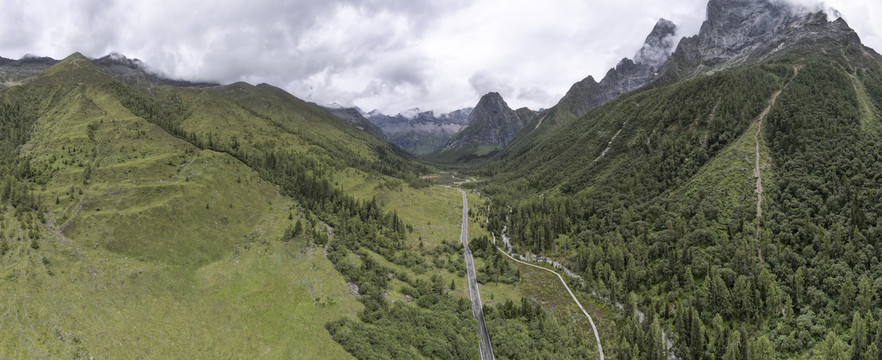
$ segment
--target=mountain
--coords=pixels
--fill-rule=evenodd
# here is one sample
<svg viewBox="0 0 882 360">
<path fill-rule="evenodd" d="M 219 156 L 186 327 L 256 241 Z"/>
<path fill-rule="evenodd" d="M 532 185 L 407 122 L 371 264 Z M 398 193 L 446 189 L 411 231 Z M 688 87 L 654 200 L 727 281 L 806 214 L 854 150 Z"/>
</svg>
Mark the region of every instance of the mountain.
<svg viewBox="0 0 882 360">
<path fill-rule="evenodd" d="M 279 357 L 351 358 L 346 340 L 382 332 L 364 328 L 357 315 L 389 290 L 382 281 L 365 280 L 358 265 L 425 243 L 435 248 L 458 231 L 458 208 L 453 206 L 427 213 L 398 199 L 419 197 L 425 204 L 460 199 L 457 191 L 429 185 L 419 178 L 428 170 L 395 147 L 272 85 L 239 83 L 208 87 L 163 85 L 131 80 L 77 53 L 52 64 L 21 83 L 0 91 L 0 292 L 13 295 L 0 298 L 0 313 L 9 314 L 0 330 L 0 358 L 69 357 L 214 357 L 224 353 L 253 358 L 270 350 Z M 457 353 L 476 358 L 478 348 L 470 315 L 460 315 L 453 295 L 433 293 L 432 303 L 398 305 L 418 324 L 431 324 L 463 340 L 456 350 L 433 348 L 434 353 Z M 408 271 L 405 283 L 430 283 L 430 275 L 374 263 L 383 280 L 392 272 Z M 446 273 L 447 284 L 455 278 L 462 289 L 465 278 Z M 437 225 L 431 230 L 412 229 L 427 221 Z M 400 205 L 383 207 L 374 196 Z M 374 352 L 394 343 L 373 343 Z M 332 323 L 339 336 L 335 340 L 327 326 Z M 371 255 L 355 254 L 355 248 L 371 251 Z M 416 255 L 424 265 L 430 256 Z M 428 337 L 413 331 L 407 337 Z M 420 338 L 412 343 L 430 343 Z"/>
<path fill-rule="evenodd" d="M 783 2 L 773 2 L 762 0 L 713 0 L 708 3 L 706 19 L 703 23 L 698 34 L 681 40 L 672 56 L 672 60 L 663 66 L 661 77 L 667 82 L 675 81 L 685 77 L 708 73 L 747 64 L 761 62 L 776 54 L 794 50 L 807 49 L 817 46 L 825 47 L 832 44 L 860 43 L 857 35 L 840 17 L 829 22 L 825 11 L 812 11 Z"/>
<path fill-rule="evenodd" d="M 649 85 L 656 80 L 674 48 L 677 26 L 669 20 L 660 18 L 646 37 L 642 46 L 636 53 L 633 59 L 624 58 L 598 82 L 591 75 L 574 84 L 555 106 L 535 115 L 532 122 L 519 133 L 508 147 L 500 151 L 500 153 L 522 153 L 532 147 L 537 142 L 545 140 L 547 136 L 593 110 L 623 95 Z"/>
<path fill-rule="evenodd" d="M 137 86 L 148 86 L 153 87 L 167 85 L 183 87 L 204 87 L 217 86 L 217 83 L 205 82 L 194 82 L 171 79 L 165 76 L 151 71 L 139 59 L 129 59 L 123 55 L 116 53 L 112 53 L 103 57 L 91 60 L 95 64 L 113 76 L 121 80 Z M 26 56 L 18 60 L 0 58 L 0 86 L 7 86 L 17 85 L 37 77 L 60 61 L 47 57 Z"/>
<path fill-rule="evenodd" d="M 385 140 L 385 136 L 382 129 L 377 126 L 369 120 L 356 108 L 346 108 L 340 105 L 334 106 L 332 104 L 324 108 L 336 117 L 349 123 L 361 130 L 367 131 Z"/>
<path fill-rule="evenodd" d="M 668 20 L 660 19 L 645 40 L 644 44 L 634 57 L 633 60 L 625 58 L 614 68 L 610 69 L 599 83 L 590 76 L 575 84 L 570 89 L 557 105 L 559 109 L 564 110 L 578 117 L 616 98 L 622 94 L 635 90 L 648 84 L 655 78 L 660 66 L 664 64 L 674 47 L 674 37 L 677 31 L 676 25 Z"/>
<path fill-rule="evenodd" d="M 40 74 L 58 61 L 47 57 L 25 56 L 18 60 L 7 59 L 0 57 L 0 87 L 7 87 L 17 85 L 28 79 L 32 78 Z"/>
<path fill-rule="evenodd" d="M 499 93 L 491 92 L 481 98 L 466 121 L 468 125 L 450 139 L 441 150 L 442 153 L 448 152 L 467 147 L 480 147 L 484 146 L 495 147 L 503 147 L 509 144 L 516 134 L 520 130 L 535 116 L 535 112 L 525 108 L 516 111 L 511 109 Z"/>
<path fill-rule="evenodd" d="M 498 236 L 505 234 L 517 252 L 549 256 L 586 279 L 586 288 L 609 304 L 623 304 L 627 310 L 616 324 L 622 329 L 648 329 L 621 332 L 603 346 L 610 358 L 706 358 L 713 354 L 736 358 L 874 357 L 882 341 L 869 339 L 879 330 L 878 285 L 882 269 L 874 265 L 881 259 L 879 190 L 882 186 L 882 169 L 878 166 L 882 144 L 882 55 L 863 45 L 844 20 L 779 1 L 711 0 L 700 33 L 681 40 L 672 54 L 643 86 L 591 109 L 589 102 L 565 101 L 551 109 L 539 126 L 527 125 L 507 148 L 470 171 L 483 179 L 479 190 L 491 196 L 493 207 L 487 227 Z M 618 65 L 628 74 L 643 75 L 636 61 Z M 593 99 L 604 91 L 596 88 L 572 98 Z"/>
<path fill-rule="evenodd" d="M 103 57 L 93 60 L 93 63 L 97 65 L 115 77 L 127 83 L 157 86 L 166 85 L 171 85 L 181 87 L 205 87 L 218 86 L 218 83 L 208 82 L 193 82 L 182 80 L 171 79 L 164 75 L 155 72 L 148 69 L 142 61 L 138 59 L 130 59 L 123 55 L 118 53 L 111 53 Z"/>
<path fill-rule="evenodd" d="M 433 111 L 422 112 L 416 108 L 394 116 L 385 115 L 375 110 L 367 114 L 367 119 L 379 127 L 389 142 L 413 154 L 420 155 L 425 155 L 436 151 L 446 144 L 451 137 L 462 129 L 467 123 L 469 115 L 472 111 L 471 107 L 436 116 Z"/>
</svg>

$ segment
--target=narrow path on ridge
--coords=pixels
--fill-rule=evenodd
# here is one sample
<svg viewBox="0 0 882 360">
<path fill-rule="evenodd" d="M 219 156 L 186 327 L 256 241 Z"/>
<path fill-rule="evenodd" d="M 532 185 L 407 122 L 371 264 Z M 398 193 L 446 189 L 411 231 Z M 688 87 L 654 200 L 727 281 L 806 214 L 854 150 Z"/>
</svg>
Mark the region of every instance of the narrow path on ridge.
<svg viewBox="0 0 882 360">
<path fill-rule="evenodd" d="M 482 304 L 477 284 L 474 266 L 474 262 L 472 254 L 468 245 L 468 209 L 466 193 L 462 190 L 457 189 L 462 195 L 463 205 L 462 228 L 460 239 L 463 246 L 464 255 L 467 269 L 467 279 L 469 292 L 472 304 L 473 314 L 478 322 L 478 331 L 480 338 L 480 356 L 482 360 L 495 360 L 490 339 L 485 323 Z"/>
</svg>

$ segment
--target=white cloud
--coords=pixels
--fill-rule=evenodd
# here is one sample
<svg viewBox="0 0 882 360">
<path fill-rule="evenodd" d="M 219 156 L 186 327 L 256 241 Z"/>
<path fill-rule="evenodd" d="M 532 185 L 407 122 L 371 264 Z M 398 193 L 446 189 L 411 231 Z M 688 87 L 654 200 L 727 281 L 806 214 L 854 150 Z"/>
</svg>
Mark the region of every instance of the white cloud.
<svg viewBox="0 0 882 360">
<path fill-rule="evenodd" d="M 499 91 L 511 106 L 550 107 L 576 82 L 591 74 L 599 79 L 622 58 L 634 55 L 658 18 L 665 17 L 680 26 L 681 35 L 696 34 L 704 17 L 707 0 L 613 1 L 555 0 L 540 2 L 532 0 L 363 0 L 139 1 L 132 0 L 40 1 L 0 0 L 0 56 L 17 58 L 27 53 L 63 58 L 76 50 L 94 58 L 115 51 L 143 60 L 147 65 L 168 75 L 194 80 L 265 82 L 280 86 L 301 98 L 322 103 L 336 102 L 394 113 L 415 107 L 445 111 L 473 105 L 484 91 Z M 867 45 L 882 50 L 882 11 L 882 3 L 872 0 L 831 0 L 824 4 L 838 9 Z M 789 0 L 816 7 L 816 0 Z"/>
</svg>

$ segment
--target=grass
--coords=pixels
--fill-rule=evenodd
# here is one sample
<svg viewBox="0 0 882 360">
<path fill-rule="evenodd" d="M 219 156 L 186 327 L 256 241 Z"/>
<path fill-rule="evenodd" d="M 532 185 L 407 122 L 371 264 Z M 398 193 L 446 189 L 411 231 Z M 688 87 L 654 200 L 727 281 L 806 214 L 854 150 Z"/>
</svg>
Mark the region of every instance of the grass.
<svg viewBox="0 0 882 360">
<path fill-rule="evenodd" d="M 110 80 L 77 55 L 27 85 L 52 94 L 39 105 L 41 113 L 32 139 L 21 149 L 41 177 L 30 179 L 32 189 L 46 209 L 45 225 L 32 213 L 19 218 L 9 209 L 0 210 L 0 241 L 7 246 L 0 263 L 0 358 L 348 358 L 352 356 L 330 337 L 324 324 L 342 317 L 354 317 L 363 307 L 323 252 L 302 235 L 288 242 L 280 241 L 286 229 L 305 211 L 252 169 L 228 154 L 200 149 L 132 113 L 105 85 Z M 236 84 L 216 89 L 160 89 L 160 96 L 178 96 L 190 114 L 180 125 L 186 132 L 209 133 L 222 141 L 238 137 L 243 146 L 266 147 L 303 154 L 319 162 L 345 192 L 364 200 L 375 197 L 385 211 L 395 211 L 412 229 L 405 242 L 410 251 L 432 250 L 445 243 L 459 243 L 462 205 L 460 192 L 442 185 L 416 189 L 399 180 L 349 167 L 339 153 L 367 162 L 375 161 L 379 139 L 317 114 L 309 106 L 271 87 Z M 367 252 L 381 264 L 427 281 L 435 272 L 456 286 L 448 291 L 461 298 L 468 298 L 465 276 L 433 266 L 433 255 L 424 255 L 426 273 L 395 264 L 377 254 Z M 517 285 L 481 284 L 485 302 L 520 299 L 523 293 Z M 484 201 L 475 194 L 468 194 L 473 213 L 469 219 L 469 237 L 486 235 Z M 388 299 L 402 300 L 400 281 L 393 280 Z M 461 252 L 443 255 L 444 261 L 463 261 Z"/>
<path fill-rule="evenodd" d="M 8 247 L 0 261 L 0 358 L 258 358 L 351 358 L 330 336 L 323 325 L 342 317 L 353 317 L 362 307 L 320 249 L 311 248 L 303 235 L 286 243 L 280 240 L 296 207 L 294 200 L 279 195 L 277 187 L 262 180 L 255 171 L 229 155 L 199 148 L 170 135 L 131 112 L 101 86 L 78 83 L 93 77 L 107 79 L 89 72 L 88 66 L 77 58 L 32 83 L 55 95 L 41 104 L 42 112 L 31 141 L 22 148 L 22 154 L 32 156 L 32 164 L 45 178 L 32 179 L 32 188 L 47 210 L 45 226 L 32 214 L 25 214 L 23 220 L 11 215 L 12 209 L 0 210 L 0 241 Z M 60 91 L 58 83 L 74 82 Z M 38 243 L 28 237 L 37 231 Z"/>
<path fill-rule="evenodd" d="M 48 258 L 48 266 L 23 268 L 17 279 L 0 283 L 4 296 L 0 303 L 0 358 L 67 357 L 124 358 L 138 357 L 157 358 L 180 357 L 190 358 L 245 357 L 264 356 L 268 358 L 319 357 L 347 358 L 348 354 L 323 330 L 326 322 L 344 316 L 353 316 L 362 306 L 348 292 L 347 284 L 322 254 L 304 246 L 306 242 L 274 243 L 256 243 L 228 258 L 197 268 L 159 264 L 131 259 L 101 249 L 79 248 L 80 260 L 60 241 L 50 242 L 32 256 Z"/>
</svg>

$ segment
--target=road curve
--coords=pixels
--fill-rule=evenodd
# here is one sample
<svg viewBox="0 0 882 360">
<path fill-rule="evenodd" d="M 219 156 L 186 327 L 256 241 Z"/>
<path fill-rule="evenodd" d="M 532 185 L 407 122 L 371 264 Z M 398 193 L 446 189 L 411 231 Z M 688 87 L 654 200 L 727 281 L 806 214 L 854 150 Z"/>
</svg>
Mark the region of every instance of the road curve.
<svg viewBox="0 0 882 360">
<path fill-rule="evenodd" d="M 473 257 L 468 244 L 468 209 L 466 193 L 460 189 L 463 199 L 463 206 L 462 227 L 460 239 L 463 246 L 467 270 L 467 278 L 469 291 L 472 304 L 473 314 L 478 322 L 478 331 L 480 338 L 480 356 L 482 360 L 495 360 L 489 335 L 486 328 L 482 305 L 476 279 Z"/>
<path fill-rule="evenodd" d="M 571 290 L 560 274 L 552 270 L 516 259 L 501 249 L 497 247 L 499 251 L 512 260 L 521 264 L 548 271 L 558 276 L 558 277 L 565 287 L 573 299 L 587 318 L 593 330 L 597 345 L 600 360 L 604 360 L 605 359 L 598 331 L 592 318 L 587 312 Z"/>
</svg>

